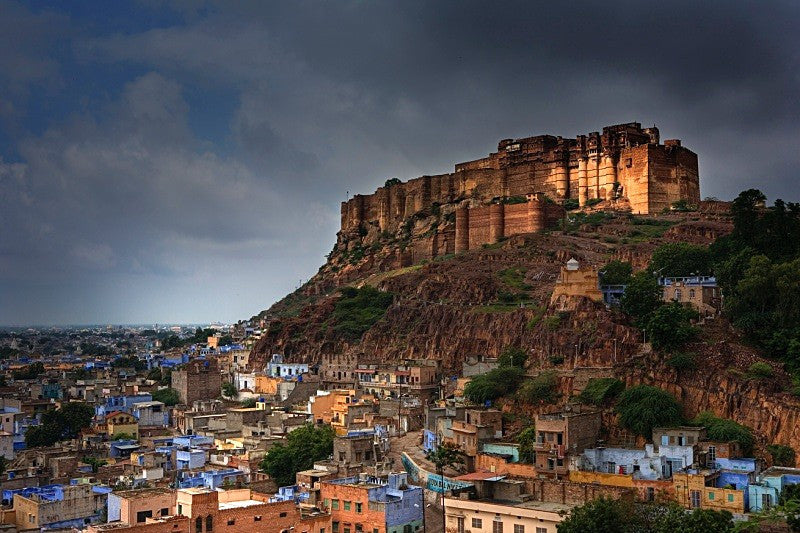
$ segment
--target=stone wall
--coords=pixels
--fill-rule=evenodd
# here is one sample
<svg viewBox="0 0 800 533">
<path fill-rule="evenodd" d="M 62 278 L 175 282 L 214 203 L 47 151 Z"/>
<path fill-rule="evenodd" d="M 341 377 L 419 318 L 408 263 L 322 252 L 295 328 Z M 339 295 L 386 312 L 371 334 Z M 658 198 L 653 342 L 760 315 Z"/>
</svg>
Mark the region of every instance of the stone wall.
<svg viewBox="0 0 800 533">
<path fill-rule="evenodd" d="M 415 214 L 432 209 L 436 205 L 449 204 L 469 199 L 476 205 L 485 205 L 497 198 L 527 195 L 532 192 L 541 193 L 558 200 L 569 198 L 577 199 L 582 206 L 592 199 L 610 200 L 619 197 L 628 198 L 634 213 L 646 214 L 659 211 L 673 202 L 684 199 L 693 204 L 700 202 L 697 155 L 682 146 L 679 140 L 669 140 L 659 144 L 659 131 L 655 128 L 643 128 L 637 122 L 604 127 L 602 133 L 596 132 L 570 139 L 548 135 L 500 141 L 497 151 L 484 158 L 455 165 L 454 173 L 415 178 L 404 183 L 387 184 L 370 195 L 357 195 L 341 205 L 341 228 L 344 232 L 359 228 L 362 223 L 373 224 L 383 231 L 396 231 L 401 223 Z"/>
</svg>

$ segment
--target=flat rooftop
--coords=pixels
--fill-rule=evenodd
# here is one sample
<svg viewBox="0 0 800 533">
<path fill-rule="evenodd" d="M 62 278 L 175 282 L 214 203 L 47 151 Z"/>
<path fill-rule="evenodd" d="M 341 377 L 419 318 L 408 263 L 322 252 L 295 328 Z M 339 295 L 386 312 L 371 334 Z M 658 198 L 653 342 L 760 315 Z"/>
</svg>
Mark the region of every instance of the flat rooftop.
<svg viewBox="0 0 800 533">
<path fill-rule="evenodd" d="M 251 499 L 241 500 L 226 502 L 219 502 L 219 510 L 235 509 L 240 508 L 244 508 L 259 505 L 265 504 L 265 502 Z"/>
</svg>

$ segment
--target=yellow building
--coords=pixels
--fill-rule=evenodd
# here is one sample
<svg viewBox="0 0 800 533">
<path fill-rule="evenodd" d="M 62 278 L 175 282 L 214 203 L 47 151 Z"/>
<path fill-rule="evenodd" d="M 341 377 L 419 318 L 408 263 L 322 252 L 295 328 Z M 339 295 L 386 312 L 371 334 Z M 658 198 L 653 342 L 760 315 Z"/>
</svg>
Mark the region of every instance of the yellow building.
<svg viewBox="0 0 800 533">
<path fill-rule="evenodd" d="M 283 380 L 280 378 L 264 375 L 257 374 L 255 377 L 255 392 L 258 394 L 276 395 L 278 391 L 278 386 Z"/>
<path fill-rule="evenodd" d="M 494 533 L 500 531 L 504 533 L 522 532 L 527 533 L 557 533 L 557 524 L 562 521 L 561 512 L 567 512 L 572 508 L 568 505 L 534 501 L 509 504 L 498 503 L 493 501 L 471 500 L 465 500 L 453 498 L 445 498 L 446 531 L 458 533 Z"/>
<path fill-rule="evenodd" d="M 133 438 L 138 440 L 139 436 L 139 425 L 136 417 L 128 413 L 120 411 L 115 411 L 108 414 L 105 419 L 107 435 L 113 439 L 116 435 L 125 434 L 133 436 Z"/>
<path fill-rule="evenodd" d="M 692 509 L 697 508 L 717 510 L 726 510 L 732 513 L 745 513 L 744 494 L 742 490 L 719 488 L 715 487 L 717 477 L 719 477 L 719 472 L 704 471 L 696 474 L 681 472 L 673 474 L 673 483 L 676 501 L 685 507 Z"/>
<path fill-rule="evenodd" d="M 560 310 L 566 310 L 573 309 L 575 304 L 582 296 L 595 301 L 603 302 L 603 295 L 599 288 L 598 271 L 593 268 L 581 266 L 577 260 L 573 258 L 567 262 L 566 266 L 562 267 L 551 297 L 551 304 Z"/>
</svg>

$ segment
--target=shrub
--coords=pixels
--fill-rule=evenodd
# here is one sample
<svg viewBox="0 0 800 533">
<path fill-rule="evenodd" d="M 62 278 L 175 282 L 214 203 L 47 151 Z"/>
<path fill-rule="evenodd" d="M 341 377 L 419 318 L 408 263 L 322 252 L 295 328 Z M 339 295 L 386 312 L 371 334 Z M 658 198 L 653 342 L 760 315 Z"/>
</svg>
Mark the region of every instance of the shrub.
<svg viewBox="0 0 800 533">
<path fill-rule="evenodd" d="M 507 346 L 498 358 L 498 365 L 501 367 L 514 367 L 523 368 L 528 357 L 528 353 L 524 349 L 513 346 Z"/>
<path fill-rule="evenodd" d="M 603 266 L 600 272 L 601 281 L 603 285 L 626 285 L 630 282 L 632 275 L 632 267 L 631 263 L 617 260 L 613 260 Z"/>
<path fill-rule="evenodd" d="M 576 199 L 572 198 L 568 198 L 563 200 L 562 204 L 563 208 L 567 211 L 571 211 L 579 208 L 579 201 Z"/>
<path fill-rule="evenodd" d="M 556 373 L 552 372 L 544 372 L 533 378 L 524 382 L 517 393 L 517 398 L 529 404 L 546 403 L 554 403 L 558 397 L 557 387 L 558 383 Z"/>
<path fill-rule="evenodd" d="M 532 287 L 525 283 L 524 279 L 527 271 L 527 269 L 520 267 L 512 267 L 510 268 L 504 269 L 498 272 L 498 276 L 503 283 L 508 286 L 519 291 L 526 291 Z"/>
<path fill-rule="evenodd" d="M 698 315 L 692 308 L 676 302 L 657 307 L 651 314 L 647 322 L 647 328 L 653 347 L 670 351 L 674 350 L 682 346 L 696 335 L 698 330 L 689 322 Z"/>
<path fill-rule="evenodd" d="M 360 289 L 349 287 L 341 289 L 341 297 L 337 300 L 331 317 L 335 323 L 332 329 L 335 334 L 349 340 L 357 340 L 384 315 L 393 300 L 393 294 L 386 292 L 382 292 L 370 286 L 366 286 Z"/>
<path fill-rule="evenodd" d="M 551 331 L 555 331 L 560 327 L 561 323 L 561 319 L 560 315 L 556 314 L 557 315 L 552 315 L 543 319 L 543 323 L 546 328 Z"/>
<path fill-rule="evenodd" d="M 604 201 L 600 198 L 591 198 L 586 201 L 585 205 L 590 207 L 598 204 Z"/>
<path fill-rule="evenodd" d="M 748 376 L 757 379 L 761 379 L 768 378 L 772 377 L 774 373 L 772 367 L 768 364 L 764 362 L 755 362 L 748 367 Z"/>
<path fill-rule="evenodd" d="M 634 318 L 637 324 L 640 326 L 646 325 L 650 315 L 662 304 L 662 290 L 655 277 L 646 272 L 642 271 L 633 276 L 627 286 L 625 292 L 620 300 L 620 304 L 622 311 Z"/>
<path fill-rule="evenodd" d="M 396 178 L 391 178 L 386 180 L 384 186 L 388 188 L 397 185 L 401 184 L 402 182 L 400 179 L 395 177 Z"/>
<path fill-rule="evenodd" d="M 519 445 L 520 462 L 533 463 L 535 460 L 534 446 L 536 442 L 536 433 L 535 426 L 531 425 L 520 432 L 516 439 L 520 446 Z"/>
<path fill-rule="evenodd" d="M 703 411 L 692 421 L 692 425 L 705 427 L 707 431 L 708 440 L 723 442 L 737 441 L 741 447 L 743 454 L 746 456 L 752 453 L 755 440 L 751 429 L 732 420 L 718 417 L 707 411 Z"/>
<path fill-rule="evenodd" d="M 658 247 L 653 253 L 649 269 L 654 272 L 658 272 L 660 276 L 669 277 L 674 276 L 707 275 L 712 273 L 712 257 L 708 247 L 686 243 L 666 243 Z"/>
<path fill-rule="evenodd" d="M 772 457 L 773 465 L 787 467 L 795 467 L 795 450 L 789 446 L 777 444 L 772 444 L 765 447 Z"/>
<path fill-rule="evenodd" d="M 596 405 L 602 405 L 607 403 L 612 399 L 617 397 L 624 389 L 624 383 L 617 378 L 594 378 L 590 379 L 583 391 L 579 394 L 578 398 L 581 403 Z"/>
<path fill-rule="evenodd" d="M 524 371 L 517 367 L 501 367 L 476 376 L 466 385 L 464 393 L 466 398 L 474 403 L 481 404 L 492 401 L 506 394 L 511 394 L 515 392 L 524 378 Z"/>
<path fill-rule="evenodd" d="M 152 399 L 155 401 L 159 401 L 163 403 L 167 406 L 173 406 L 179 403 L 180 400 L 178 391 L 172 388 L 165 388 L 156 390 L 152 394 Z"/>
<path fill-rule="evenodd" d="M 692 370 L 696 368 L 695 355 L 689 352 L 676 352 L 667 359 L 666 364 L 679 371 L 686 370 Z"/>
<path fill-rule="evenodd" d="M 681 404 L 669 393 L 656 387 L 645 385 L 639 385 L 621 392 L 616 407 L 620 425 L 636 434 L 647 438 L 651 438 L 653 427 L 680 425 L 683 421 Z"/>
</svg>

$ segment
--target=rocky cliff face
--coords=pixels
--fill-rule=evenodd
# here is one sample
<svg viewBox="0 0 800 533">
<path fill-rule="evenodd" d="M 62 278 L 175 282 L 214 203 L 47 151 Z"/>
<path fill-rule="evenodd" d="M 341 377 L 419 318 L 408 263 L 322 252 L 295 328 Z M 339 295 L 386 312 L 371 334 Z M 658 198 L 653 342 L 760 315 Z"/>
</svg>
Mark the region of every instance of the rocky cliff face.
<svg viewBox="0 0 800 533">
<path fill-rule="evenodd" d="M 777 367 L 775 379 L 758 381 L 745 377 L 747 366 L 761 357 L 752 349 L 739 344 L 734 333 L 722 324 L 704 326 L 701 342 L 688 348 L 696 354 L 697 369 L 679 373 L 665 363 L 665 356 L 647 351 L 639 332 L 622 315 L 586 299 L 570 312 L 553 310 L 548 304 L 559 269 L 571 257 L 599 267 L 614 258 L 629 260 L 639 269 L 646 265 L 654 248 L 663 242 L 687 241 L 705 245 L 730 231 L 730 224 L 716 204 L 709 212 L 675 213 L 646 219 L 617 214 L 582 215 L 568 221 L 566 229 L 516 236 L 483 248 L 413 265 L 401 264 L 398 259 L 407 247 L 423 246 L 434 228 L 450 224 L 441 212 L 412 220 L 398 235 L 351 235 L 341 239 L 325 264 L 306 286 L 261 314 L 268 323 L 267 332 L 254 347 L 250 359 L 252 368 L 263 367 L 271 353 L 284 353 L 289 360 L 318 364 L 326 354 L 351 356 L 351 360 L 366 363 L 422 359 L 437 359 L 447 375 L 458 375 L 465 360 L 476 355 L 497 356 L 508 346 L 519 346 L 529 352 L 529 374 L 551 369 L 558 373 L 564 398 L 581 389 L 592 376 L 616 375 L 628 383 L 649 383 L 672 391 L 688 409 L 687 417 L 705 409 L 752 427 L 765 443 L 778 442 L 800 449 L 800 402 L 783 391 L 789 383 Z M 335 335 L 331 316 L 342 285 L 370 285 L 395 295 L 385 315 L 357 341 L 348 341 Z"/>
</svg>

